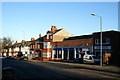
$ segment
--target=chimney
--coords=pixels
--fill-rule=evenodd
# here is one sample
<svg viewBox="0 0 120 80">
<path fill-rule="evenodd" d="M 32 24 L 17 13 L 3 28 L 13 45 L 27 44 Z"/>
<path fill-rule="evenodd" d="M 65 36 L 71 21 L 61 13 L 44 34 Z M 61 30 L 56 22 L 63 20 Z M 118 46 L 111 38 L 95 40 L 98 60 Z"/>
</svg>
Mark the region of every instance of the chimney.
<svg viewBox="0 0 120 80">
<path fill-rule="evenodd" d="M 15 42 L 18 43 L 18 41 Z"/>
<path fill-rule="evenodd" d="M 57 30 L 56 26 L 52 26 L 51 29 L 51 31 L 56 31 Z"/>
<path fill-rule="evenodd" d="M 35 39 L 36 38 L 31 38 L 31 41 L 34 41 Z"/>
<path fill-rule="evenodd" d="M 22 40 L 22 43 L 26 41 L 24 40 Z"/>
<path fill-rule="evenodd" d="M 39 38 L 43 37 L 41 36 L 43 35 L 39 34 Z"/>
</svg>

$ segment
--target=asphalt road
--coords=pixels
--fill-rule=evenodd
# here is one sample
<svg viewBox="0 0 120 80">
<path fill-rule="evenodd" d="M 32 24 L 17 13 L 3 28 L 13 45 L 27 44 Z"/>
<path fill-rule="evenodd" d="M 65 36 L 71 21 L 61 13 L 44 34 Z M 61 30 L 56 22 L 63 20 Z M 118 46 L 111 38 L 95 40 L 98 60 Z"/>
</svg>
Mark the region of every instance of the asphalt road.
<svg viewBox="0 0 120 80">
<path fill-rule="evenodd" d="M 2 62 L 2 68 L 9 67 L 10 67 L 14 68 L 15 72 L 14 77 L 15 80 L 120 80 L 120 79 L 119 75 L 115 73 L 105 72 L 95 70 L 87 69 L 85 68 L 72 65 L 62 64 L 53 63 L 45 62 L 33 62 L 25 61 L 13 60 L 9 60 L 3 59 Z"/>
</svg>

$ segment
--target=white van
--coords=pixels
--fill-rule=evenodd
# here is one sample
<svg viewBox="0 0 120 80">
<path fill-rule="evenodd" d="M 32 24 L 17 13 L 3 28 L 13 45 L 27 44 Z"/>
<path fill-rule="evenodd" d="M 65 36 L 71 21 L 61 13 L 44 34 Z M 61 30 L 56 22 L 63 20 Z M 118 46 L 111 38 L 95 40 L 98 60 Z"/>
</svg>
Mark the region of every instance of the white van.
<svg viewBox="0 0 120 80">
<path fill-rule="evenodd" d="M 86 63 L 92 63 L 97 64 L 95 63 L 100 63 L 100 57 L 99 56 L 91 55 L 84 55 L 83 58 L 83 62 Z"/>
</svg>

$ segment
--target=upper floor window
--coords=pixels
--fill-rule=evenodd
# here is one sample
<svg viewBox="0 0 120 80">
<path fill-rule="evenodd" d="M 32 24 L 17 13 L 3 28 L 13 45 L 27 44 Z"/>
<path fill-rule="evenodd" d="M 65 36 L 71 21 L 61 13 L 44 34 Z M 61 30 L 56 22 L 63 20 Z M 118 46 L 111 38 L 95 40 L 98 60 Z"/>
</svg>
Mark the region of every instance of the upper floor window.
<svg viewBox="0 0 120 80">
<path fill-rule="evenodd" d="M 110 44 L 110 38 L 103 38 L 102 41 L 103 44 Z M 96 39 L 95 40 L 95 44 L 100 44 L 100 39 L 98 38 Z"/>
<path fill-rule="evenodd" d="M 51 34 L 47 34 L 47 39 L 52 39 L 52 38 Z"/>
<path fill-rule="evenodd" d="M 100 39 L 95 39 L 95 44 L 99 44 L 100 43 Z"/>
<path fill-rule="evenodd" d="M 110 38 L 103 38 L 103 39 L 102 43 L 105 44 L 110 44 Z"/>
</svg>

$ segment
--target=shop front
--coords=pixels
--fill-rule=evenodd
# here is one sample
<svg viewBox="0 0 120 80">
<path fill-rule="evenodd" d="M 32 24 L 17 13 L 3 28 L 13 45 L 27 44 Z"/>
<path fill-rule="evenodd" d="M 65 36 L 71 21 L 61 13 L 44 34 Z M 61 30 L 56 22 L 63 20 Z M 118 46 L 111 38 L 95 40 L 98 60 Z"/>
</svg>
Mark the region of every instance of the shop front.
<svg viewBox="0 0 120 80">
<path fill-rule="evenodd" d="M 82 47 L 76 46 L 71 47 L 67 46 L 69 47 L 53 47 L 52 55 L 52 59 L 56 59 L 67 60 L 73 60 L 77 58 L 81 58 L 84 54 L 88 54 L 88 53 L 92 52 L 92 48 L 90 46 L 88 47 L 89 46 L 85 47 L 86 46 Z"/>
</svg>

